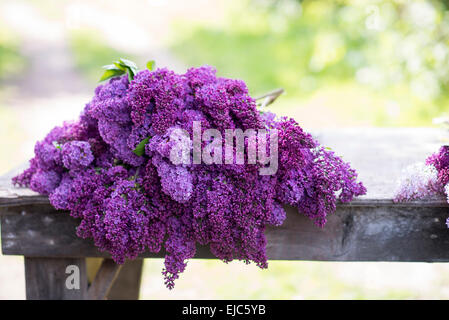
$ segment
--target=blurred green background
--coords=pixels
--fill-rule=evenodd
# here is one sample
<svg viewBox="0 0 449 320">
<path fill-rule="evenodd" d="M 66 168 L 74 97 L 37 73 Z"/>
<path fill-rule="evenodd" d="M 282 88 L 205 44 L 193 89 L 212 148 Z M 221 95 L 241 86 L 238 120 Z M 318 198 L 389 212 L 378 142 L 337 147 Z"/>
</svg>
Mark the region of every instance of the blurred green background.
<svg viewBox="0 0 449 320">
<path fill-rule="evenodd" d="M 335 125 L 359 125 L 390 126 L 426 126 L 431 124 L 433 118 L 444 113 L 448 106 L 449 64 L 449 18 L 448 3 L 441 1 L 346 1 L 244 0 L 233 6 L 223 24 L 212 27 L 200 24 L 194 26 L 178 23 L 178 34 L 172 47 L 179 58 L 191 65 L 211 63 L 225 76 L 242 78 L 247 82 L 252 92 L 262 92 L 277 87 L 285 88 L 288 94 L 275 110 L 301 119 L 304 114 L 312 112 L 314 118 L 306 121 L 321 123 L 319 113 L 313 113 L 314 108 L 327 108 L 330 113 L 338 115 Z"/>
<path fill-rule="evenodd" d="M 221 76 L 244 79 L 254 96 L 282 86 L 287 92 L 269 108 L 276 113 L 293 117 L 307 130 L 332 127 L 407 126 L 434 126 L 448 115 L 449 106 L 449 1 L 337 1 L 317 0 L 309 1 L 287 0 L 129 0 L 125 3 L 114 0 L 0 0 L 0 174 L 4 174 L 32 156 L 34 143 L 61 121 L 75 119 L 91 97 L 102 71 L 101 67 L 120 57 L 130 58 L 142 66 L 149 59 L 155 59 L 158 66 L 184 72 L 188 66 L 213 65 Z M 164 289 L 161 273 L 163 260 L 146 260 L 141 298 L 191 298 L 292 299 L 449 298 L 449 267 L 445 264 L 385 263 L 271 262 L 268 271 L 236 262 L 227 265 L 216 261 L 192 261 L 172 292 Z M 0 256 L 0 299 L 24 298 L 23 259 L 18 257 Z"/>
</svg>

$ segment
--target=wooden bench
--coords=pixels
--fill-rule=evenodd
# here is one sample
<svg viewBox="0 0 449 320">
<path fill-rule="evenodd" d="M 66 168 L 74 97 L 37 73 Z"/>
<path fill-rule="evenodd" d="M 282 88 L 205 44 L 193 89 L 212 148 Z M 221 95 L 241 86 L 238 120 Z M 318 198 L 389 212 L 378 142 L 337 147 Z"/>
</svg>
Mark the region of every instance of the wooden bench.
<svg viewBox="0 0 449 320">
<path fill-rule="evenodd" d="M 313 132 L 323 145 L 330 146 L 356 169 L 368 190 L 368 194 L 358 198 L 349 204 L 340 204 L 323 229 L 315 227 L 312 222 L 292 208 L 288 208 L 287 219 L 281 227 L 269 228 L 266 233 L 268 241 L 267 250 L 269 259 L 278 260 L 359 261 L 401 261 L 444 262 L 449 261 L 449 231 L 444 223 L 449 214 L 448 205 L 443 197 L 394 205 L 392 199 L 396 181 L 404 167 L 418 161 L 424 161 L 427 156 L 436 151 L 444 142 L 446 132 L 439 129 L 373 129 L 343 129 Z M 46 198 L 27 189 L 11 187 L 10 178 L 21 170 L 17 170 L 0 179 L 0 206 L 2 251 L 4 255 L 20 255 L 25 256 L 26 299 L 138 299 L 143 258 L 163 257 L 164 253 L 155 254 L 145 253 L 140 259 L 125 263 L 122 268 L 114 264 L 106 253 L 98 251 L 91 241 L 78 238 L 75 234 L 75 229 L 79 222 L 65 213 L 54 210 Z M 68 290 L 65 285 L 67 276 L 65 268 L 69 265 L 77 265 L 81 273 L 81 288 L 77 290 Z M 90 265 L 90 257 L 100 257 L 104 259 L 95 279 L 88 284 L 87 269 L 96 269 Z M 213 258 L 207 248 L 199 247 L 195 258 Z"/>
</svg>

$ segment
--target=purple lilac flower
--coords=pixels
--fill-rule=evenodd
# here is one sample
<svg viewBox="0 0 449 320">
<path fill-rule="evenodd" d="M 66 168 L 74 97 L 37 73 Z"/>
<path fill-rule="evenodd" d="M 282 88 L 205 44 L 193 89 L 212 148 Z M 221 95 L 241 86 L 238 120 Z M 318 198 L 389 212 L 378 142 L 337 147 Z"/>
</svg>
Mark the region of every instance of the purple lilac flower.
<svg viewBox="0 0 449 320">
<path fill-rule="evenodd" d="M 337 201 L 346 202 L 366 192 L 353 169 L 332 152 L 323 148 L 293 120 L 285 118 L 277 119 L 270 113 L 260 114 L 243 81 L 216 77 L 215 69 L 205 66 L 189 69 L 183 76 L 166 69 L 139 71 L 130 83 L 127 76 L 114 78 L 96 88 L 94 97 L 86 106 L 78 121 L 54 128 L 43 140 L 36 143 L 34 158 L 30 160 L 30 167 L 14 179 L 14 183 L 48 195 L 51 203 L 55 208 L 69 211 L 71 216 L 81 220 L 76 234 L 83 238 L 90 238 L 101 251 L 107 251 L 118 264 L 134 258 L 146 251 L 155 252 L 165 249 L 165 266 L 162 272 L 167 288 L 173 288 L 174 282 L 186 268 L 187 260 L 194 257 L 197 244 L 208 246 L 212 254 L 226 263 L 236 259 L 267 268 L 265 229 L 267 225 L 280 226 L 286 218 L 285 205 L 293 206 L 321 226 L 326 222 L 327 215 L 335 211 Z M 180 128 L 192 136 L 193 121 L 201 122 L 202 132 L 210 128 L 222 130 L 233 128 L 279 130 L 279 168 L 276 174 L 269 176 L 258 175 L 261 164 L 207 164 L 172 163 L 170 156 L 173 145 L 182 142 L 187 150 L 186 159 L 191 160 L 192 142 L 181 133 Z M 142 155 L 133 151 L 145 138 L 149 140 Z M 441 167 L 448 167 L 444 161 L 431 160 Z"/>
<path fill-rule="evenodd" d="M 176 166 L 158 156 L 153 156 L 152 161 L 153 165 L 157 168 L 158 173 L 161 182 L 162 190 L 174 200 L 180 203 L 183 203 L 189 200 L 192 194 L 193 190 L 192 177 L 189 171 L 184 167 L 180 166 Z"/>
<path fill-rule="evenodd" d="M 71 178 L 69 173 L 65 173 L 62 178 L 60 183 L 58 187 L 54 189 L 54 191 L 50 194 L 49 199 L 51 204 L 57 209 L 61 210 L 65 210 L 69 209 L 68 198 L 69 193 L 70 195 L 70 189 L 72 185 L 72 181 L 73 179 Z"/>
<path fill-rule="evenodd" d="M 426 160 L 426 164 L 434 166 L 438 172 L 438 180 L 441 184 L 442 185 L 446 185 L 449 181 L 449 146 L 442 146 L 439 151 L 439 152 L 432 155 Z"/>
<path fill-rule="evenodd" d="M 30 181 L 30 188 L 33 190 L 42 194 L 49 194 L 57 188 L 61 179 L 60 175 L 56 171 L 50 170 L 51 171 L 46 171 L 39 169 L 32 177 Z"/>
<path fill-rule="evenodd" d="M 73 142 L 68 142 L 63 145 L 62 150 L 62 161 L 65 168 L 70 169 L 76 169 L 89 166 L 93 162 L 94 158 L 90 148 L 90 144 L 88 142 L 80 141 L 71 141 Z"/>
</svg>

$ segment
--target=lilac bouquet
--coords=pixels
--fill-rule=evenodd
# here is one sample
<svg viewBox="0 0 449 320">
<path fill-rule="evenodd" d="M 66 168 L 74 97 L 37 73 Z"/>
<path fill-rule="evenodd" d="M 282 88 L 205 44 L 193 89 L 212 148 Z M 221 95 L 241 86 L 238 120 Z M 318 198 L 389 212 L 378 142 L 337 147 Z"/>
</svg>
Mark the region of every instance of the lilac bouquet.
<svg viewBox="0 0 449 320">
<path fill-rule="evenodd" d="M 321 146 L 292 119 L 278 119 L 271 113 L 259 111 L 255 99 L 251 98 L 243 81 L 217 77 L 214 69 L 210 67 L 191 68 L 183 75 L 164 68 L 153 70 L 153 63 L 148 63 L 148 69 L 139 72 L 133 63 L 122 59 L 107 68 L 103 80 L 109 80 L 95 89 L 95 97 L 86 105 L 77 122 L 68 122 L 51 130 L 47 136 L 35 145 L 35 157 L 30 160 L 30 167 L 12 180 L 16 184 L 49 196 L 50 203 L 57 209 L 69 211 L 71 216 L 80 220 L 76 235 L 85 238 L 91 238 L 99 249 L 108 251 L 117 263 L 122 264 L 127 259 L 132 259 L 147 250 L 155 253 L 165 249 L 165 267 L 163 271 L 166 286 L 171 289 L 179 275 L 185 269 L 187 260 L 194 257 L 197 244 L 208 246 L 212 254 L 226 263 L 236 259 L 255 263 L 262 268 L 267 268 L 265 229 L 267 225 L 280 226 L 287 217 L 283 205 L 294 206 L 321 227 L 325 224 L 327 215 L 335 211 L 337 199 L 347 203 L 357 196 L 366 193 L 366 188 L 357 179 L 357 173 L 330 150 Z M 230 132 L 250 133 L 257 130 L 257 135 L 244 134 L 240 144 L 241 154 L 229 152 L 229 143 L 222 144 L 217 135 L 225 136 Z M 252 146 L 254 141 L 261 142 L 256 146 Z"/>
<path fill-rule="evenodd" d="M 449 146 L 442 146 L 438 152 L 433 154 L 426 159 L 425 163 L 423 162 L 416 163 L 405 168 L 399 181 L 397 186 L 396 195 L 394 199 L 395 202 L 402 202 L 417 199 L 429 198 L 438 194 L 447 194 L 449 203 Z"/>
</svg>

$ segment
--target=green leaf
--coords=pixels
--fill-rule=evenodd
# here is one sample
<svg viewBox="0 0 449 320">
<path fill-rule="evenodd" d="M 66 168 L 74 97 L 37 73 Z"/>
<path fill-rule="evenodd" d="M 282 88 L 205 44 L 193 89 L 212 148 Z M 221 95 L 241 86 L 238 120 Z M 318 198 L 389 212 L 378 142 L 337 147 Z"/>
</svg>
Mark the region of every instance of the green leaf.
<svg viewBox="0 0 449 320">
<path fill-rule="evenodd" d="M 128 79 L 130 83 L 134 78 L 136 72 L 135 72 L 128 68 Z"/>
<path fill-rule="evenodd" d="M 122 58 L 120 58 L 119 61 L 120 64 L 126 67 L 130 68 L 134 70 L 138 70 L 138 68 L 136 64 L 132 61 Z"/>
<path fill-rule="evenodd" d="M 126 73 L 127 72 L 120 69 L 115 68 L 117 69 L 110 68 L 112 69 L 108 69 L 104 72 L 99 81 L 100 82 L 122 75 Z"/>
<path fill-rule="evenodd" d="M 117 66 L 114 64 L 108 64 L 110 65 L 105 65 L 101 68 L 108 70 L 115 69 L 117 69 Z"/>
<path fill-rule="evenodd" d="M 136 73 L 137 73 L 138 69 L 137 65 L 132 61 L 122 58 L 121 57 L 118 61 L 118 62 L 122 67 L 128 69 L 129 81 L 131 81 L 133 80 Z"/>
<path fill-rule="evenodd" d="M 120 62 L 116 61 L 118 62 L 113 62 L 113 66 L 116 67 L 113 69 L 118 69 L 123 71 L 126 72 L 127 70 L 126 66 L 123 66 Z"/>
<path fill-rule="evenodd" d="M 62 147 L 57 141 L 53 141 L 52 143 L 56 149 L 62 149 Z"/>
<path fill-rule="evenodd" d="M 148 138 L 143 139 L 137 146 L 133 151 L 137 156 L 143 156 L 145 152 L 145 146 L 149 141 L 150 137 L 146 137 Z"/>
<path fill-rule="evenodd" d="M 122 69 L 124 73 L 128 73 L 128 78 L 130 83 L 133 79 L 135 74 L 135 72 L 128 67 L 126 66 L 120 65 L 122 64 L 117 63 L 118 67 L 118 69 L 119 67 L 121 71 Z"/>
<path fill-rule="evenodd" d="M 155 61 L 153 60 L 151 60 L 147 62 L 146 66 L 149 71 L 152 71 L 155 67 Z"/>
<path fill-rule="evenodd" d="M 118 60 L 113 62 L 112 64 L 103 66 L 106 70 L 100 79 L 100 82 L 128 73 L 128 77 L 129 81 L 132 81 L 134 77 L 138 70 L 138 69 L 137 65 L 133 62 L 129 60 L 122 58 Z"/>
</svg>

